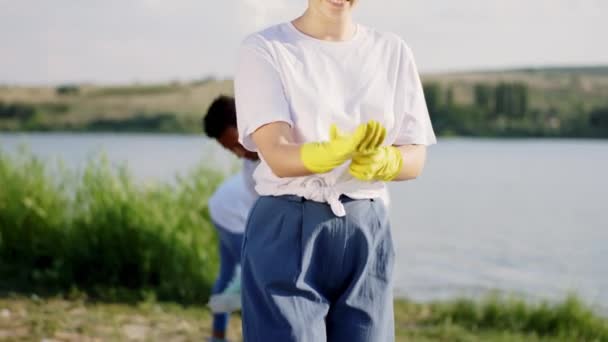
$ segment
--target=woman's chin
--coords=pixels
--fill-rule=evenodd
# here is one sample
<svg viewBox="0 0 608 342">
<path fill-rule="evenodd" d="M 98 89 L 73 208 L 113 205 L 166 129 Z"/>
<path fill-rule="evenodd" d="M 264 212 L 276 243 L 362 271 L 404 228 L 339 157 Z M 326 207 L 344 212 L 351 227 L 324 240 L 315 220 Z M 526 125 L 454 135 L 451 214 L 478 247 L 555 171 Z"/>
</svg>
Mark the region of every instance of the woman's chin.
<svg viewBox="0 0 608 342">
<path fill-rule="evenodd" d="M 346 12 L 351 10 L 352 2 L 349 0 L 324 0 L 329 10 L 333 12 Z"/>
</svg>

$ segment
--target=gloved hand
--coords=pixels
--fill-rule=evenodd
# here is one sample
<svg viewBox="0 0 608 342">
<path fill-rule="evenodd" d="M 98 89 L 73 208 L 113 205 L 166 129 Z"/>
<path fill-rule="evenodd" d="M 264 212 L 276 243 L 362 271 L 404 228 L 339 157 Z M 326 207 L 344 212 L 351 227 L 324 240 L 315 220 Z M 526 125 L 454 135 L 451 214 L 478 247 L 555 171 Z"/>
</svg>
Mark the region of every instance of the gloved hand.
<svg viewBox="0 0 608 342">
<path fill-rule="evenodd" d="M 349 173 L 354 177 L 360 180 L 367 181 L 377 180 L 380 181 L 391 181 L 400 173 L 403 163 L 403 159 L 401 151 L 397 147 L 391 146 L 384 146 L 372 151 L 355 153 L 349 168 Z"/>
<path fill-rule="evenodd" d="M 323 173 L 328 172 L 339 166 L 351 158 L 356 151 L 369 151 L 377 149 L 383 141 L 386 133 L 384 127 L 375 121 L 370 121 L 366 123 L 359 125 L 352 134 L 342 134 L 334 124 L 330 129 L 330 141 L 324 142 L 314 142 L 303 144 L 301 148 L 301 159 L 305 167 L 312 172 L 317 173 Z"/>
<path fill-rule="evenodd" d="M 351 164 L 349 168 L 349 173 L 354 177 L 360 180 L 367 181 L 377 180 L 382 181 L 390 181 L 396 177 L 400 172 L 403 164 L 402 154 L 400 150 L 393 146 L 382 146 L 384 147 L 358 149 L 353 155 Z M 332 131 L 332 138 L 337 138 L 343 135 L 338 129 Z M 382 133 L 382 142 L 384 139 L 385 131 L 384 127 L 380 126 Z"/>
</svg>

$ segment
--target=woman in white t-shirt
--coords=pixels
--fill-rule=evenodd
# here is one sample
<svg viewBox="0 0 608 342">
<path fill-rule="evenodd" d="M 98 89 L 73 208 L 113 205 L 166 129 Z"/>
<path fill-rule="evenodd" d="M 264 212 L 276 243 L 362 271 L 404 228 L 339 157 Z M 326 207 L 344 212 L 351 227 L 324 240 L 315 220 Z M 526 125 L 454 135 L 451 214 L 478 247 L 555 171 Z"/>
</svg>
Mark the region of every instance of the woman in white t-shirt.
<svg viewBox="0 0 608 342">
<path fill-rule="evenodd" d="M 356 0 L 310 0 L 306 13 L 293 21 L 273 26 L 248 37 L 241 46 L 235 82 L 238 128 L 241 142 L 248 150 L 260 152 L 261 162 L 254 174 L 256 190 L 261 196 L 250 213 L 245 234 L 242 258 L 243 332 L 245 341 L 392 341 L 394 337 L 392 297 L 392 273 L 394 253 L 386 208 L 380 198 L 385 194 L 386 181 L 414 179 L 421 174 L 426 158 L 426 147 L 436 142 L 412 52 L 400 37 L 354 23 L 351 14 Z"/>
</svg>

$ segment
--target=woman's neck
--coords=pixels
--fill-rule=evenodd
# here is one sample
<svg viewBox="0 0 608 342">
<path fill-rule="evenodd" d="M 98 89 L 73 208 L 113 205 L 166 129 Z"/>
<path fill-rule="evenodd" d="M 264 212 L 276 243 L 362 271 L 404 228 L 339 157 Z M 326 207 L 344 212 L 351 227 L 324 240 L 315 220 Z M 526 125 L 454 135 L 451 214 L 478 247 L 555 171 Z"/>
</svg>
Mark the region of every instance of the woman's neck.
<svg viewBox="0 0 608 342">
<path fill-rule="evenodd" d="M 345 41 L 350 39 L 356 34 L 356 27 L 351 16 L 347 16 L 340 18 L 330 18 L 321 13 L 310 8 L 308 8 L 304 14 L 293 21 L 293 25 L 302 32 L 316 39 L 331 41 Z"/>
</svg>

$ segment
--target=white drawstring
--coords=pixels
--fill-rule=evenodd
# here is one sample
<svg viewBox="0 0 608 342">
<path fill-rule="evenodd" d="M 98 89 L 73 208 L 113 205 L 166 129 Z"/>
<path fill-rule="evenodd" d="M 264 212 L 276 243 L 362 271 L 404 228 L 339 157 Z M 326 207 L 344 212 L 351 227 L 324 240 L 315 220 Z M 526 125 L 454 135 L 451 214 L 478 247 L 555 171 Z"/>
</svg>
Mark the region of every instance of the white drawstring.
<svg viewBox="0 0 608 342">
<path fill-rule="evenodd" d="M 340 201 L 340 196 L 344 193 L 339 189 L 343 188 L 341 184 L 335 185 L 328 185 L 323 177 L 311 177 L 302 184 L 303 189 L 302 197 L 318 202 L 325 202 L 329 204 L 332 211 L 336 216 L 341 217 L 346 215 L 345 209 L 343 205 Z"/>
</svg>

